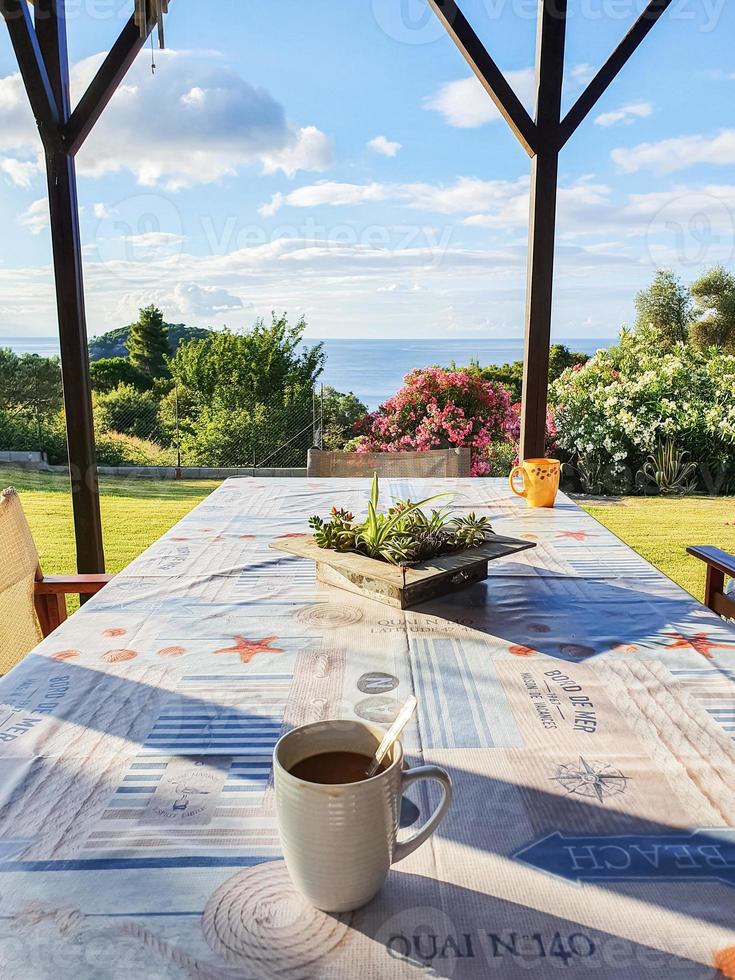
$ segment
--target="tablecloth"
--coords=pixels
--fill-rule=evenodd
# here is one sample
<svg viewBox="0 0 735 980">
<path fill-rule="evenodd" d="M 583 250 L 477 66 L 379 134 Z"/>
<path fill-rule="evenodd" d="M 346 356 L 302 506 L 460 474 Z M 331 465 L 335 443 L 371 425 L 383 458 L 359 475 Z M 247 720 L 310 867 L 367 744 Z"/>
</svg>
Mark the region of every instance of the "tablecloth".
<svg viewBox="0 0 735 980">
<path fill-rule="evenodd" d="M 488 581 L 405 612 L 315 582 L 312 564 L 269 549 L 272 540 L 304 531 L 307 517 L 337 504 L 364 513 L 369 482 L 362 480 L 235 479 L 227 481 L 0 681 L 0 975 L 4 978 L 346 978 L 575 976 L 608 978 L 715 977 L 715 961 L 735 976 L 735 749 L 735 633 L 561 494 L 554 510 L 531 510 L 498 480 L 384 481 L 382 498 L 412 498 L 450 489 L 455 510 L 489 515 L 497 532 L 534 541 L 536 549 L 491 564 Z M 293 892 L 280 858 L 269 760 L 277 737 L 291 726 L 322 718 L 359 718 L 387 726 L 411 691 L 419 697 L 418 712 L 403 741 L 411 763 L 436 763 L 450 770 L 456 791 L 450 814 L 430 842 L 392 870 L 383 892 L 367 908 L 335 918 L 311 909 Z M 412 791 L 401 812 L 407 834 L 434 802 L 427 784 Z"/>
</svg>

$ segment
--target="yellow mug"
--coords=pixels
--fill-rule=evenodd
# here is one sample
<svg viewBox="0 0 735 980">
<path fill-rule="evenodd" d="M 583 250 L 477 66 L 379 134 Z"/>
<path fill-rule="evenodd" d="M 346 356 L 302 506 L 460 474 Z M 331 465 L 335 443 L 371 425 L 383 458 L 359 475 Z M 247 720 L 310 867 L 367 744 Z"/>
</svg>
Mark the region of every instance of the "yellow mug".
<svg viewBox="0 0 735 980">
<path fill-rule="evenodd" d="M 555 459 L 536 458 L 524 460 L 520 466 L 516 466 L 512 471 L 509 478 L 510 488 L 516 495 L 525 497 L 529 506 L 550 508 L 554 505 L 560 482 L 560 462 Z M 522 478 L 522 489 L 518 489 L 513 481 L 519 474 Z"/>
</svg>

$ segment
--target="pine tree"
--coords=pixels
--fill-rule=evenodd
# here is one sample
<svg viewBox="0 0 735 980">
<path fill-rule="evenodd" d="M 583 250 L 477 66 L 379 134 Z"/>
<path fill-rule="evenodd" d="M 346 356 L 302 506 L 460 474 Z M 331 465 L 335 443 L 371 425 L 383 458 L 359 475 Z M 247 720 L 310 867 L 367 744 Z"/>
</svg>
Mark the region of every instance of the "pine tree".
<svg viewBox="0 0 735 980">
<path fill-rule="evenodd" d="M 127 344 L 128 352 L 131 363 L 152 378 L 168 376 L 169 371 L 166 359 L 171 353 L 168 338 L 168 333 L 161 310 L 151 305 L 139 311 L 139 320 L 130 326 Z"/>
</svg>

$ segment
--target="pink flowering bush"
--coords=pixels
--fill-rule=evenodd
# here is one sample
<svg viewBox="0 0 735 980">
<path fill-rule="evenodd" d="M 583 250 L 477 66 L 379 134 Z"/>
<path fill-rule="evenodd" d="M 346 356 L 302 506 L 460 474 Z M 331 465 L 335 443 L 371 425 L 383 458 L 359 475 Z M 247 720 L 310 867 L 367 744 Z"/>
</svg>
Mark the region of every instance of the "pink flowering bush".
<svg viewBox="0 0 735 980">
<path fill-rule="evenodd" d="M 406 376 L 401 390 L 358 424 L 360 435 L 355 446 L 357 452 L 380 451 L 397 452 L 415 450 L 424 451 L 454 447 L 470 447 L 472 451 L 472 476 L 488 475 L 492 468 L 490 448 L 495 444 L 510 441 L 512 428 L 516 423 L 509 391 L 500 383 L 483 380 L 477 373 L 433 367 L 413 371 Z"/>
<path fill-rule="evenodd" d="M 557 449 L 557 431 L 554 414 L 552 408 L 548 406 L 546 416 L 546 436 L 547 452 L 551 452 Z M 521 402 L 517 402 L 511 407 L 513 417 L 508 429 L 508 435 L 517 445 L 520 441 L 521 417 L 521 412 L 522 406 Z M 581 366 L 577 365 L 571 370 L 575 371 Z"/>
</svg>

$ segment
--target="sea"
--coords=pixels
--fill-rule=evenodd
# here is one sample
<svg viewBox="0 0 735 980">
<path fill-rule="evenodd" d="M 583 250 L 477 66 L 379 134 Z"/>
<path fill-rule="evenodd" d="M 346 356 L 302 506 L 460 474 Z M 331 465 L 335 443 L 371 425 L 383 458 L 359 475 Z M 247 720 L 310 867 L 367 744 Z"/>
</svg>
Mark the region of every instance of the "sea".
<svg viewBox="0 0 735 980">
<path fill-rule="evenodd" d="M 326 367 L 320 381 L 341 391 L 351 391 L 372 410 L 396 392 L 400 387 L 404 376 L 413 369 L 434 365 L 446 366 L 453 362 L 463 367 L 476 359 L 482 366 L 516 361 L 523 357 L 523 341 L 519 339 L 441 339 L 437 340 L 391 339 L 330 339 L 322 340 L 327 356 Z M 44 356 L 58 355 L 58 340 L 53 337 L 0 337 L 0 347 L 9 347 L 17 353 L 34 353 Z M 564 339 L 555 337 L 555 342 L 563 343 L 573 350 L 590 354 L 613 343 L 611 338 Z M 318 341 L 310 337 L 305 343 L 312 344 Z"/>
</svg>

